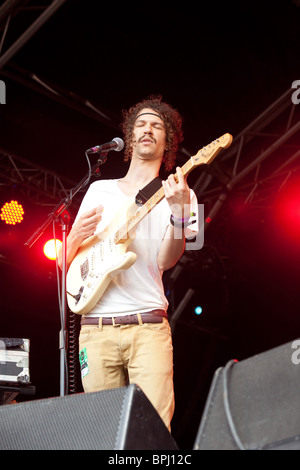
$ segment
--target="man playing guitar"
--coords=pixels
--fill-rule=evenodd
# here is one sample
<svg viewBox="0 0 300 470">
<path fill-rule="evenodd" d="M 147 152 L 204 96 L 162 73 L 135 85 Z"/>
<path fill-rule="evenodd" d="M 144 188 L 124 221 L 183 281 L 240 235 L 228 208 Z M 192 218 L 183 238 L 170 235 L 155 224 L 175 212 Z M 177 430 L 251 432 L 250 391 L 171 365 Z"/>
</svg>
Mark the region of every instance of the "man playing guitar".
<svg viewBox="0 0 300 470">
<path fill-rule="evenodd" d="M 177 263 L 184 251 L 186 230 L 195 231 L 197 224 L 191 223 L 190 217 L 197 214 L 197 198 L 189 187 L 183 171 L 178 167 L 175 175 L 171 174 L 162 184 L 164 198 L 139 223 L 130 240 L 130 248 L 135 260 L 127 269 L 117 269 L 101 296 L 89 310 L 82 315 L 79 342 L 79 353 L 83 386 L 85 393 L 124 386 L 129 382 L 139 386 L 156 409 L 169 430 L 174 410 L 173 365 L 173 350 L 171 334 L 167 313 L 168 305 L 162 281 L 162 274 Z M 115 217 L 128 216 L 137 205 L 134 199 L 138 192 L 159 175 L 162 162 L 168 171 L 174 166 L 176 152 L 182 139 L 182 122 L 179 113 L 159 97 L 152 97 L 137 104 L 124 113 L 123 127 L 125 144 L 125 159 L 131 160 L 128 171 L 122 179 L 99 180 L 91 184 L 83 200 L 67 239 L 67 265 L 71 265 L 84 242 L 114 224 Z M 97 263 L 96 257 L 89 264 Z"/>
</svg>

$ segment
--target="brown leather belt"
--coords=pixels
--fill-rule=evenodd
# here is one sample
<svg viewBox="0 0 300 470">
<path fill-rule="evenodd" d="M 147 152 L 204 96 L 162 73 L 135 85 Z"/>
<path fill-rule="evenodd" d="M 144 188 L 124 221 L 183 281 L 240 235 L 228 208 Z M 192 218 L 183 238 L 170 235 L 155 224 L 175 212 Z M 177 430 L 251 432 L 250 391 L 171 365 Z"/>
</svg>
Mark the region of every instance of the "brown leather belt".
<svg viewBox="0 0 300 470">
<path fill-rule="evenodd" d="M 135 314 L 130 315 L 111 317 L 102 317 L 102 325 L 116 325 L 135 324 L 139 324 L 139 317 Z M 167 313 L 163 310 L 156 309 L 150 312 L 141 313 L 141 318 L 143 323 L 162 323 L 163 317 L 167 318 Z M 81 317 L 81 325 L 99 325 L 99 317 Z"/>
</svg>

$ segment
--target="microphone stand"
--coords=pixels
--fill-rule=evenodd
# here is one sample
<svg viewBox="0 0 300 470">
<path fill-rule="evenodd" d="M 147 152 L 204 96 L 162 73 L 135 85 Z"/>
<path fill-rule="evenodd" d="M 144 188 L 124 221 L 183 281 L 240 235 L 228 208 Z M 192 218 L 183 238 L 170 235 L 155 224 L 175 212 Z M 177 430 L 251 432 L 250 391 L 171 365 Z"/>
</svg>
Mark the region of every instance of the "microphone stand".
<svg viewBox="0 0 300 470">
<path fill-rule="evenodd" d="M 60 311 L 61 321 L 61 329 L 59 333 L 60 367 L 60 395 L 61 397 L 67 394 L 66 380 L 67 362 L 66 358 L 67 340 L 66 320 L 67 316 L 67 288 L 66 284 L 67 268 L 67 243 L 68 227 L 70 220 L 70 216 L 67 210 L 71 204 L 74 196 L 88 184 L 92 175 L 96 175 L 100 176 L 100 171 L 99 166 L 105 163 L 107 156 L 107 152 L 101 152 L 97 162 L 90 169 L 88 173 L 76 186 L 76 187 L 70 190 L 70 195 L 59 202 L 42 225 L 37 229 L 25 243 L 24 245 L 30 248 L 34 245 L 52 221 L 60 221 L 62 229 L 62 262 L 61 305 Z"/>
</svg>

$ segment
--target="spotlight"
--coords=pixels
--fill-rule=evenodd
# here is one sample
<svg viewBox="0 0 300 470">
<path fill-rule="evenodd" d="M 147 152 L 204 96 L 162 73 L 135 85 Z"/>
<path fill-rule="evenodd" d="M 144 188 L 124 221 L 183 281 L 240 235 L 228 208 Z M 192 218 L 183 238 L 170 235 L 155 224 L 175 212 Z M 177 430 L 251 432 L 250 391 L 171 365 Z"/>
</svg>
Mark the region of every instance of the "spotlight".
<svg viewBox="0 0 300 470">
<path fill-rule="evenodd" d="M 61 241 L 57 239 L 58 240 L 51 239 L 46 242 L 44 246 L 44 250 L 43 250 L 46 257 L 51 260 L 55 260 L 56 259 L 56 255 L 58 248 L 58 247 L 62 245 L 62 243 Z"/>
</svg>

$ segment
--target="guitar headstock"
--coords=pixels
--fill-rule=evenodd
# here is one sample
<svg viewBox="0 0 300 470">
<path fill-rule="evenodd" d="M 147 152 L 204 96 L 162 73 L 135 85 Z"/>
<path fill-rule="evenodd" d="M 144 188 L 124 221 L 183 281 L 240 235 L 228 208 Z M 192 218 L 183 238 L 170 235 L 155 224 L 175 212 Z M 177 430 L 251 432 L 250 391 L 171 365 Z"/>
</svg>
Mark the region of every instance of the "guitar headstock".
<svg viewBox="0 0 300 470">
<path fill-rule="evenodd" d="M 196 155 L 191 158 L 193 165 L 197 166 L 201 164 L 208 164 L 212 162 L 217 155 L 221 150 L 223 148 L 227 148 L 231 145 L 233 138 L 231 134 L 227 133 L 217 139 L 213 141 L 208 145 L 199 150 Z"/>
</svg>

